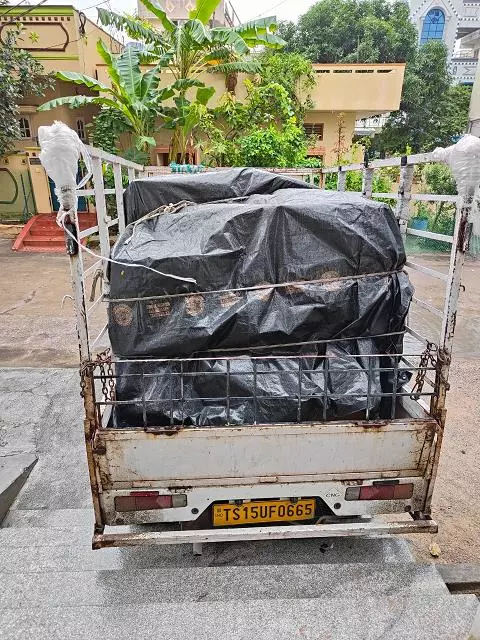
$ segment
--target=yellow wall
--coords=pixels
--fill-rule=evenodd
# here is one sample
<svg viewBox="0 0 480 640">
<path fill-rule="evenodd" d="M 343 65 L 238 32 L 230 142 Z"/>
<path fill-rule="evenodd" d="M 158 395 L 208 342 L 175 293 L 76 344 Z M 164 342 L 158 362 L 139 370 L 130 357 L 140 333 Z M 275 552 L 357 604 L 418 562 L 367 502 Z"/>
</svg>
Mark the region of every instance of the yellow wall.
<svg viewBox="0 0 480 640">
<path fill-rule="evenodd" d="M 401 64 L 313 64 L 316 75 L 316 85 L 311 94 L 316 110 L 327 111 L 355 111 L 357 119 L 398 109 L 402 90 L 405 64 Z"/>
<path fill-rule="evenodd" d="M 37 213 L 50 213 L 52 210 L 51 200 L 49 184 L 47 175 L 42 165 L 37 163 L 37 159 L 40 152 L 40 147 L 29 147 L 26 152 L 29 164 L 30 179 L 35 197 L 36 207 Z"/>
<path fill-rule="evenodd" d="M 37 112 L 37 107 L 43 103 L 56 97 L 75 95 L 75 85 L 61 81 L 56 80 L 54 89 L 48 90 L 44 96 L 27 96 L 20 108 L 20 116 L 26 116 L 30 123 L 31 138 L 23 138 L 15 142 L 15 150 L 24 149 L 37 143 L 38 128 L 43 125 L 51 125 L 54 120 L 60 120 L 76 131 L 77 131 L 77 119 L 83 119 L 86 125 L 92 121 L 93 116 L 96 112 L 96 107 L 86 107 L 78 109 L 71 109 L 66 106 L 60 106 L 48 111 Z"/>
<path fill-rule="evenodd" d="M 106 32 L 94 23 L 87 19 L 85 26 L 87 37 L 79 40 L 77 44 L 79 59 L 79 67 L 77 70 L 90 76 L 95 77 L 95 72 L 99 70 L 99 65 L 103 65 L 103 61 L 100 57 L 97 51 L 97 43 L 99 39 L 102 40 L 109 50 L 115 53 L 119 53 L 122 49 L 122 45 Z M 79 21 L 78 13 L 75 20 Z"/>
<path fill-rule="evenodd" d="M 354 112 L 329 112 L 311 111 L 306 114 L 305 123 L 319 123 L 323 124 L 323 139 L 319 140 L 315 148 L 310 150 L 310 155 L 317 155 L 323 157 L 324 164 L 329 165 L 337 163 L 336 147 L 338 147 L 338 137 L 339 127 L 342 125 L 343 145 L 347 150 L 351 146 L 351 142 L 354 134 L 356 115 Z M 349 156 L 348 161 L 352 160 Z M 345 151 L 342 155 L 346 155 Z"/>
<path fill-rule="evenodd" d="M 11 154 L 0 159 L 0 221 L 19 220 L 24 220 L 34 213 L 48 213 L 52 211 L 48 178 L 42 166 L 38 162 L 39 148 L 30 148 L 25 151 Z"/>
<path fill-rule="evenodd" d="M 17 16 L 24 29 L 19 44 L 33 55 L 43 66 L 47 72 L 66 71 L 74 71 L 94 77 L 98 75 L 99 64 L 104 64 L 96 49 L 96 44 L 100 37 L 111 51 L 120 52 L 122 45 L 94 23 L 87 19 L 83 19 L 72 5 L 46 5 L 29 8 L 28 14 L 21 17 L 26 5 L 16 7 L 8 6 L 0 7 L 0 38 L 4 39 L 6 34 L 12 27 L 7 23 Z M 64 106 L 45 112 L 37 112 L 37 107 L 44 102 L 57 97 L 86 93 L 83 89 L 72 84 L 56 80 L 54 89 L 47 92 L 45 96 L 26 96 L 20 107 L 20 117 L 27 117 L 30 125 L 30 136 L 17 141 L 14 149 L 17 153 L 0 160 L 3 170 L 0 176 L 3 180 L 5 189 L 10 189 L 13 179 L 8 177 L 7 169 L 14 168 L 18 183 L 19 176 L 29 174 L 33 189 L 37 213 L 46 213 L 51 211 L 50 192 L 47 179 L 42 167 L 35 162 L 34 154 L 38 154 L 38 128 L 43 125 L 50 125 L 55 120 L 61 120 L 73 129 L 77 131 L 77 120 L 83 120 L 86 126 L 91 121 L 98 108 L 92 107 L 72 110 Z M 0 215 L 6 216 L 5 207 L 16 215 L 15 204 L 9 205 L 5 204 L 0 207 Z M 88 136 L 88 128 L 84 131 Z"/>
<path fill-rule="evenodd" d="M 20 22 L 25 29 L 18 43 L 40 61 L 47 72 L 55 72 L 59 70 L 83 72 L 94 77 L 97 65 L 102 61 L 96 50 L 97 39 L 101 38 L 112 51 L 119 52 L 122 45 L 94 23 L 87 19 L 83 20 L 73 6 L 63 5 L 59 6 L 49 5 L 30 10 L 28 14 L 18 19 L 16 23 Z M 14 26 L 7 23 L 16 15 L 20 16 L 25 10 L 23 6 L 15 10 L 8 6 L 0 7 L 0 37 L 4 38 L 7 31 Z M 2 15 L 8 10 L 8 15 Z"/>
</svg>

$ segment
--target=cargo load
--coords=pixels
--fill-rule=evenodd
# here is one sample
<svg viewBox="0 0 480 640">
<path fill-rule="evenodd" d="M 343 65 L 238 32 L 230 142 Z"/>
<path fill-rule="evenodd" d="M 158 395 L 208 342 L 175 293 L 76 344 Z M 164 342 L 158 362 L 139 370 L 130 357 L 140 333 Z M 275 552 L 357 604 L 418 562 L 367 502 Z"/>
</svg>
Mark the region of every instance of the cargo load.
<svg viewBox="0 0 480 640">
<path fill-rule="evenodd" d="M 114 247 L 110 276 L 109 333 L 114 355 L 128 362 L 117 362 L 117 397 L 132 404 L 118 406 L 114 418 L 117 427 L 134 422 L 153 424 L 217 425 L 293 421 L 300 412 L 302 420 L 331 419 L 365 410 L 380 411 L 383 390 L 391 390 L 391 376 L 375 369 L 392 366 L 388 354 L 401 353 L 404 326 L 413 290 L 404 270 L 405 255 L 398 226 L 390 207 L 357 194 L 288 187 L 265 193 L 279 177 L 256 169 L 255 180 L 265 192 L 197 204 L 187 204 L 172 213 L 160 209 L 129 225 Z M 202 178 L 209 195 L 215 190 L 210 181 L 233 180 L 240 170 L 190 176 L 175 176 L 177 189 L 169 193 L 172 177 L 168 176 L 160 204 L 195 190 L 187 185 Z M 325 372 L 325 354 L 334 357 Z M 161 361 L 141 363 L 133 361 L 154 358 Z M 195 278 L 194 283 L 168 277 Z"/>
<path fill-rule="evenodd" d="M 287 175 L 283 175 L 253 168 L 233 168 L 226 170 L 190 175 L 169 174 L 147 178 L 141 178 L 131 182 L 125 191 L 124 198 L 125 215 L 127 224 L 137 220 L 162 205 L 174 204 L 181 201 L 187 201 L 199 204 L 219 200 L 247 196 L 255 194 L 271 194 L 281 189 L 290 188 L 308 189 L 309 185 L 303 181 Z"/>
</svg>

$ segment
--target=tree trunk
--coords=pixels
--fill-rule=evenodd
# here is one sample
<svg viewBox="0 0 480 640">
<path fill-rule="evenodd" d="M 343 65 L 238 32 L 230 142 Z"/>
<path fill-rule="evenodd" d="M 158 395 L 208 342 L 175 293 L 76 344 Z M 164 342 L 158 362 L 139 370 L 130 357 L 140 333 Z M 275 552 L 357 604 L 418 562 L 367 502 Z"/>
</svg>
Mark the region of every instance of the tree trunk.
<svg viewBox="0 0 480 640">
<path fill-rule="evenodd" d="M 433 221 L 432 224 L 431 230 L 434 231 L 435 231 L 436 225 L 441 214 L 445 203 L 444 202 L 440 202 L 435 216 Z"/>
<path fill-rule="evenodd" d="M 225 79 L 225 84 L 227 91 L 233 95 L 235 95 L 236 91 L 236 87 L 238 80 L 238 75 L 237 71 L 232 73 L 228 74 Z"/>
<path fill-rule="evenodd" d="M 169 158 L 169 162 L 178 163 L 178 156 L 181 152 L 181 145 L 180 134 L 181 132 L 179 126 L 173 130 L 172 138 L 170 143 Z"/>
</svg>

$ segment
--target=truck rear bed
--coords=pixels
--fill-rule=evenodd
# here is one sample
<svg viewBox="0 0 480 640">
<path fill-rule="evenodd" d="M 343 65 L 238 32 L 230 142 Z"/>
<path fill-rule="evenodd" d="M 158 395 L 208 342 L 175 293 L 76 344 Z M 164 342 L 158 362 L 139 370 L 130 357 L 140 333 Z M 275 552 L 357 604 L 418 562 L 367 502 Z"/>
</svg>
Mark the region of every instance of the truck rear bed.
<svg viewBox="0 0 480 640">
<path fill-rule="evenodd" d="M 296 387 L 288 396 L 299 407 L 297 419 L 287 424 L 259 424 L 255 418 L 256 390 L 253 396 L 253 419 L 247 424 L 234 425 L 229 419 L 229 393 L 205 400 L 226 401 L 222 426 L 196 426 L 184 423 L 183 393 L 173 399 L 180 402 L 181 414 L 168 407 L 162 424 L 148 419 L 148 396 L 144 391 L 135 400 L 140 418 L 117 429 L 110 428 L 110 418 L 115 415 L 115 364 L 94 354 L 94 349 L 105 334 L 106 327 L 90 342 L 88 319 L 109 296 L 108 271 L 100 262 L 84 270 L 80 253 L 71 254 L 80 348 L 82 391 L 85 403 L 85 438 L 95 516 L 94 547 L 254 539 L 434 531 L 437 525 L 430 519 L 431 501 L 445 425 L 445 402 L 461 273 L 470 231 L 468 222 L 473 200 L 473 188 L 464 197 L 415 194 L 411 192 L 414 164 L 435 161 L 431 153 L 371 162 L 368 166 L 340 167 L 318 171 L 323 175 L 338 171 L 338 189 L 344 189 L 346 171 L 364 170 L 363 196 L 397 199 L 396 215 L 402 232 L 452 245 L 449 276 L 407 260 L 406 269 L 419 271 L 445 283 L 445 310 L 414 297 L 413 303 L 443 321 L 437 338 L 423 337 L 422 327 L 407 326 L 405 331 L 421 345 L 414 356 L 397 355 L 387 371 L 394 377 L 387 398 L 382 397 L 381 407 L 369 402 L 382 395 L 371 384 L 359 394 L 365 400 L 363 415 L 328 419 L 321 393 L 315 392 L 320 414 L 314 418 L 302 416 L 302 399 L 312 398 Z M 98 230 L 102 256 L 110 256 L 110 233 L 117 221 L 107 219 L 102 162 L 111 163 L 114 169 L 119 233 L 126 228 L 122 200 L 121 167 L 127 167 L 130 180 L 145 173 L 145 168 L 90 148 L 94 170 L 94 187 L 98 225 L 80 235 L 81 239 Z M 273 521 L 267 526 L 248 525 L 220 527 L 213 519 L 217 509 L 254 509 L 268 501 L 293 505 L 309 502 L 315 505 L 314 517 L 286 524 Z M 457 209 L 454 235 L 450 236 L 407 228 L 411 199 L 455 202 Z M 386 166 L 400 166 L 399 194 L 371 194 L 374 169 Z M 86 301 L 87 276 L 95 281 L 100 272 L 104 276 L 103 291 L 89 308 Z M 112 525 L 149 525 L 147 529 L 116 534 L 104 530 Z M 394 513 L 401 518 L 393 523 L 379 517 Z M 398 379 L 399 371 L 410 370 L 410 380 Z M 367 368 L 370 375 L 376 373 L 372 358 Z"/>
</svg>

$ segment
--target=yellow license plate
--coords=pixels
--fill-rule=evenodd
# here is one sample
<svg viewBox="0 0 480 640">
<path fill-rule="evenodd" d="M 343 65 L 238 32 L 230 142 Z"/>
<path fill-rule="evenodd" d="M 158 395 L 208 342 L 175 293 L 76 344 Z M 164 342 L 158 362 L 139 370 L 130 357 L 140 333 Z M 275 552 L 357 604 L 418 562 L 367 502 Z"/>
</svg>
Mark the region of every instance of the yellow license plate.
<svg viewBox="0 0 480 640">
<path fill-rule="evenodd" d="M 313 518 L 315 513 L 315 499 L 302 499 L 295 503 L 287 500 L 252 501 L 241 505 L 231 504 L 218 504 L 213 506 L 213 526 L 232 526 L 246 524 L 259 524 L 273 522 L 308 520 Z"/>
</svg>

